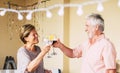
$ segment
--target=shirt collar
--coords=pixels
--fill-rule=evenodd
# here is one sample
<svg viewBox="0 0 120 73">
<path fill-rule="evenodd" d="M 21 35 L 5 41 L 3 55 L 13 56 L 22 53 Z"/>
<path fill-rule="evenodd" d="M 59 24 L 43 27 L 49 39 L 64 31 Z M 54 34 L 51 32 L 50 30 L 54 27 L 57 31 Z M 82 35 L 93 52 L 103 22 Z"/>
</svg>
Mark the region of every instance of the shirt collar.
<svg viewBox="0 0 120 73">
<path fill-rule="evenodd" d="M 105 36 L 103 32 L 102 34 L 101 34 L 96 38 L 94 39 L 94 43 L 101 40 L 101 39 L 105 38 Z M 90 44 L 90 39 L 89 42 Z"/>
</svg>

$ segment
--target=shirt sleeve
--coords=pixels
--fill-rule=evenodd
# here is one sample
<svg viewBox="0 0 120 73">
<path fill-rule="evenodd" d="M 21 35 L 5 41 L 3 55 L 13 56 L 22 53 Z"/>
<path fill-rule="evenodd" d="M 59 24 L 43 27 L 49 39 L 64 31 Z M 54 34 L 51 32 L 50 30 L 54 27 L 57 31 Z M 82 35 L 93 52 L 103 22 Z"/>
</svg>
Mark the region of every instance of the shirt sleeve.
<svg viewBox="0 0 120 73">
<path fill-rule="evenodd" d="M 17 73 L 28 73 L 26 70 L 28 65 L 30 62 L 30 58 L 26 51 L 25 52 L 24 48 L 20 50 L 18 50 L 17 57 Z"/>
<path fill-rule="evenodd" d="M 115 48 L 112 43 L 107 43 L 104 48 L 103 51 L 103 57 L 106 69 L 116 69 L 116 52 Z"/>
<path fill-rule="evenodd" d="M 82 46 L 80 45 L 74 48 L 73 49 L 73 53 L 74 57 L 78 58 L 82 56 Z"/>
</svg>

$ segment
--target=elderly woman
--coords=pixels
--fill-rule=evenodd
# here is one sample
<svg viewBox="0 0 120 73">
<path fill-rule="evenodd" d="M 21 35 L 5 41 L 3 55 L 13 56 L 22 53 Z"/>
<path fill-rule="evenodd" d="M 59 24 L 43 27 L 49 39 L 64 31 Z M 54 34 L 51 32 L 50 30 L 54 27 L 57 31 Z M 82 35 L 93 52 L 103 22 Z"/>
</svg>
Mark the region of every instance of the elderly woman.
<svg viewBox="0 0 120 73">
<path fill-rule="evenodd" d="M 17 53 L 17 64 L 18 62 L 17 66 L 18 70 L 17 68 L 17 73 L 51 73 L 51 71 L 47 70 L 44 69 L 43 64 L 43 58 L 45 55 L 50 49 L 50 45 L 45 46 L 42 50 L 42 52 L 40 47 L 36 45 L 39 41 L 38 39 L 38 35 L 34 26 L 30 24 L 25 24 L 27 25 L 23 25 L 21 28 L 20 37 L 21 41 L 25 44 L 24 45 L 20 47 Z"/>
</svg>

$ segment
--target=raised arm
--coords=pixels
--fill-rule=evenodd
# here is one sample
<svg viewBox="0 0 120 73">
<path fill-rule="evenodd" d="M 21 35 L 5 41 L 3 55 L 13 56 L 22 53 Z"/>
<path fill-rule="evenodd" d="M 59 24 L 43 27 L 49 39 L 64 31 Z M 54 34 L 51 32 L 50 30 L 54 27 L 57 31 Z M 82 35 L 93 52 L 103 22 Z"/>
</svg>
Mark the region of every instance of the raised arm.
<svg viewBox="0 0 120 73">
<path fill-rule="evenodd" d="M 56 43 L 53 44 L 53 47 L 60 48 L 61 51 L 67 56 L 71 58 L 74 58 L 73 51 L 72 49 L 66 46 L 62 43 L 61 43 L 59 39 L 58 39 Z"/>
<path fill-rule="evenodd" d="M 116 69 L 107 69 L 107 73 L 116 73 Z"/>
<path fill-rule="evenodd" d="M 36 69 L 41 62 L 46 53 L 50 50 L 50 46 L 47 46 L 44 48 L 43 49 L 35 59 L 31 61 L 27 67 L 27 71 L 29 72 L 33 72 L 32 71 L 36 70 Z"/>
</svg>

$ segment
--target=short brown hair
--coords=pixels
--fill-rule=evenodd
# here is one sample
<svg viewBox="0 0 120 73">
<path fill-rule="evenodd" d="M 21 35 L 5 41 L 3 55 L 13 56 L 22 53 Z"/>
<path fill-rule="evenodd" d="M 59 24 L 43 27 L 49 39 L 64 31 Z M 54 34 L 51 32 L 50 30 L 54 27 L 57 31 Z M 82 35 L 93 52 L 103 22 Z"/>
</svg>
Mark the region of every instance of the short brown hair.
<svg viewBox="0 0 120 73">
<path fill-rule="evenodd" d="M 20 37 L 21 41 L 25 44 L 27 41 L 26 42 L 25 37 L 29 37 L 28 36 L 33 29 L 36 29 L 34 28 L 36 27 L 31 24 L 26 24 L 22 26 L 20 30 Z"/>
</svg>

